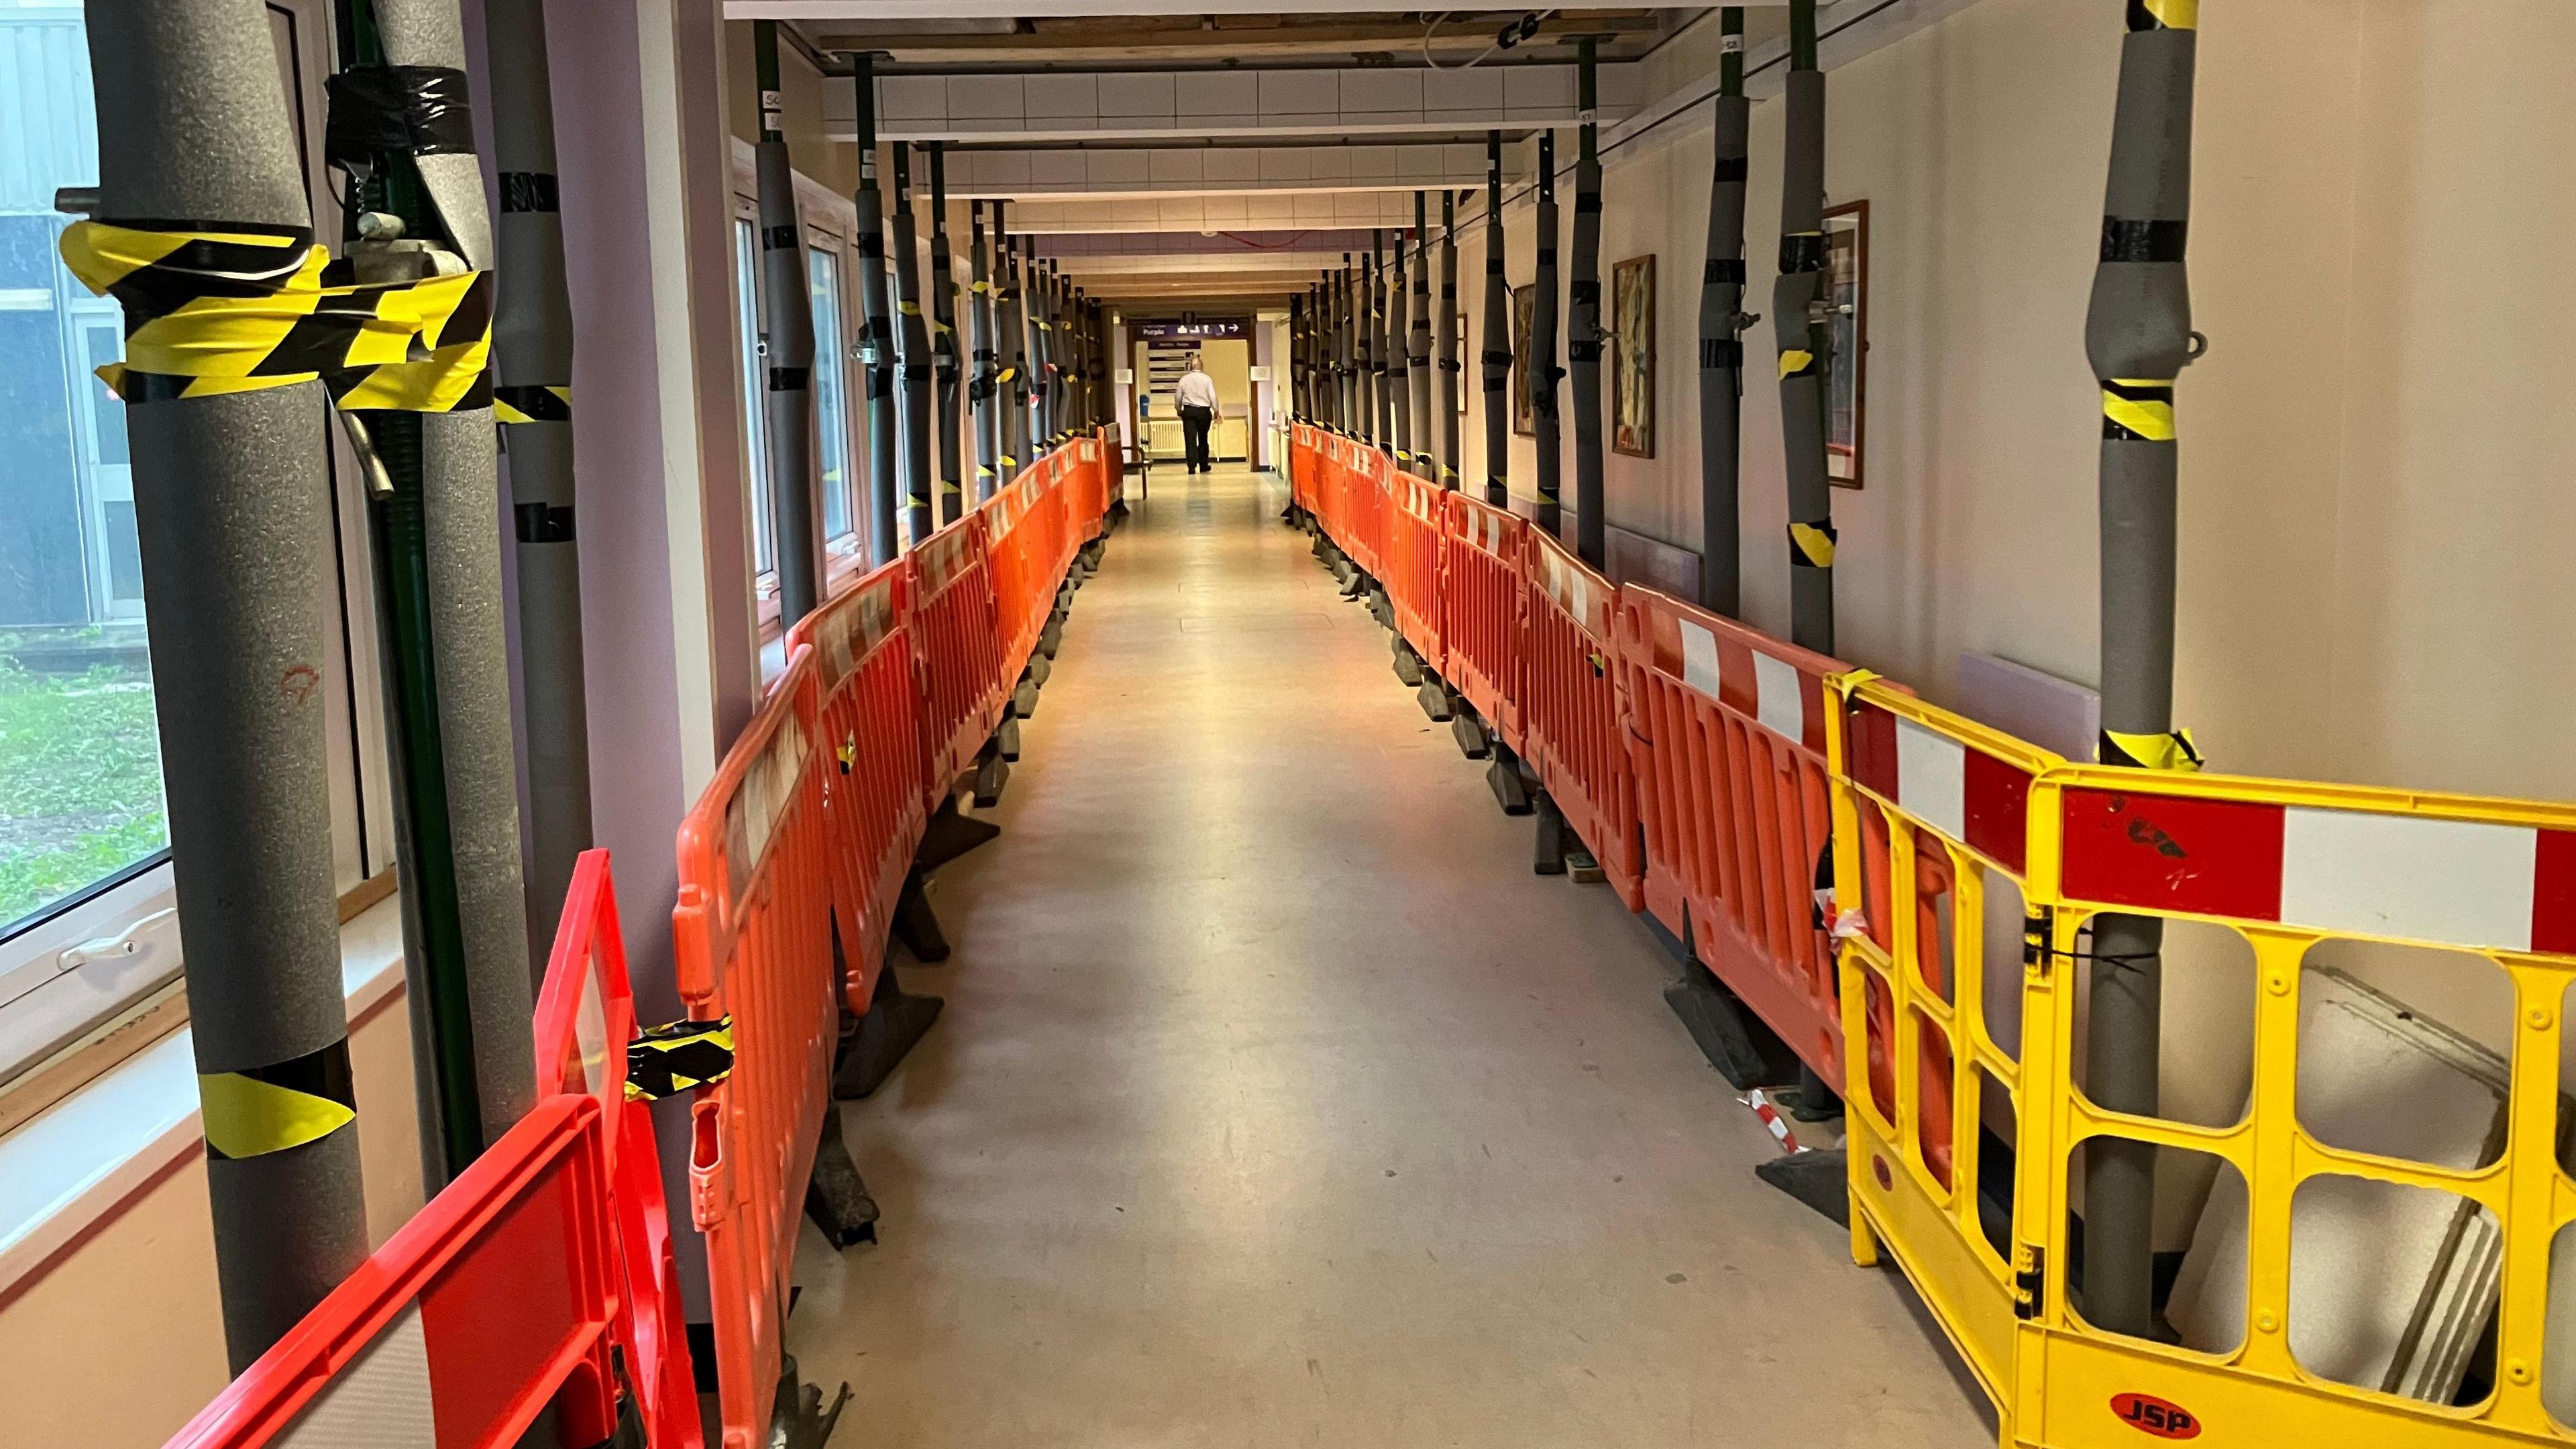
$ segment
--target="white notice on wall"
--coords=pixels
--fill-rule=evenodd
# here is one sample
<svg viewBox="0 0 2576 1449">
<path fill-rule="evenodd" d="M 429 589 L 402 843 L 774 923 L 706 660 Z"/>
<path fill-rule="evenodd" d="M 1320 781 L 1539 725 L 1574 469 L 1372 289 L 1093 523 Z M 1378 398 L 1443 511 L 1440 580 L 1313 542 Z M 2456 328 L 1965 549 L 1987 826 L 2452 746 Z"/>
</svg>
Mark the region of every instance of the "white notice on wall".
<svg viewBox="0 0 2576 1449">
<path fill-rule="evenodd" d="M 1254 365 L 1249 368 L 1248 379 L 1252 382 L 1267 382 L 1272 380 L 1272 369 L 1265 365 Z"/>
<path fill-rule="evenodd" d="M 1134 368 L 1122 367 L 1116 370 L 1115 382 L 1119 385 L 1133 386 L 1135 379 Z"/>
</svg>

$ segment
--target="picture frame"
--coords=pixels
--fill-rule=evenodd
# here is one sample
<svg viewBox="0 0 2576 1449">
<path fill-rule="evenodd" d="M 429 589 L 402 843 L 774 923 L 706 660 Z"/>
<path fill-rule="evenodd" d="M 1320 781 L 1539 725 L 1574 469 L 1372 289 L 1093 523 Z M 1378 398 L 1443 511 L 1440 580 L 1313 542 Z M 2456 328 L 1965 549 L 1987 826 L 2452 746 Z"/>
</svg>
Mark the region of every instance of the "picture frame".
<svg viewBox="0 0 2576 1449">
<path fill-rule="evenodd" d="M 1512 320 L 1512 349 L 1511 382 L 1512 426 L 1515 435 L 1536 437 L 1534 405 L 1530 374 L 1530 355 L 1537 297 L 1536 283 L 1511 288 Z"/>
<path fill-rule="evenodd" d="M 1656 257 L 1651 253 L 1614 264 L 1610 321 L 1613 447 L 1620 455 L 1652 459 L 1655 455 L 1656 392 L 1655 363 L 1656 329 Z"/>
<path fill-rule="evenodd" d="M 1828 297 L 1835 315 L 1835 341 L 1827 392 L 1827 465 L 1831 485 L 1859 491 L 1865 479 L 1866 374 L 1868 326 L 1869 201 L 1861 199 L 1828 208 L 1825 219 L 1828 247 Z"/>
</svg>

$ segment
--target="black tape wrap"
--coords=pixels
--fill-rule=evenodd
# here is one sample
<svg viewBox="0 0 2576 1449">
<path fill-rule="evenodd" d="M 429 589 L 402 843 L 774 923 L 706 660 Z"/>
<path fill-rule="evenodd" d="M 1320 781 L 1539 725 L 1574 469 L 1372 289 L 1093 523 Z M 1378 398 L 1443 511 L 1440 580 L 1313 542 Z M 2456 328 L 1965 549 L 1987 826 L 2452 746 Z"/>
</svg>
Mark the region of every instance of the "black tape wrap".
<svg viewBox="0 0 2576 1449">
<path fill-rule="evenodd" d="M 474 148 L 467 75 L 463 70 L 432 66 L 376 66 L 348 69 L 327 78 L 326 159 L 333 165 L 362 174 L 384 153 L 419 156 L 473 152 Z"/>
</svg>

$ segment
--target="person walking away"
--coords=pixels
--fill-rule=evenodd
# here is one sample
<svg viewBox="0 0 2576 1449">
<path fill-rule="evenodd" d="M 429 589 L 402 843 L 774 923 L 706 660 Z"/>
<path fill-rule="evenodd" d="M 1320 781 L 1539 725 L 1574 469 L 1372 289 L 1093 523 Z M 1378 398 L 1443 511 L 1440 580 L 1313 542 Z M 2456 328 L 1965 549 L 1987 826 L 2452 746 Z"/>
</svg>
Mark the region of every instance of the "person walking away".
<svg viewBox="0 0 2576 1449">
<path fill-rule="evenodd" d="M 1215 381 L 1203 370 L 1200 356 L 1192 354 L 1188 369 L 1175 386 L 1175 401 L 1184 432 L 1187 470 L 1191 474 L 1213 472 L 1210 450 L 1210 431 L 1215 418 L 1218 396 Z"/>
</svg>

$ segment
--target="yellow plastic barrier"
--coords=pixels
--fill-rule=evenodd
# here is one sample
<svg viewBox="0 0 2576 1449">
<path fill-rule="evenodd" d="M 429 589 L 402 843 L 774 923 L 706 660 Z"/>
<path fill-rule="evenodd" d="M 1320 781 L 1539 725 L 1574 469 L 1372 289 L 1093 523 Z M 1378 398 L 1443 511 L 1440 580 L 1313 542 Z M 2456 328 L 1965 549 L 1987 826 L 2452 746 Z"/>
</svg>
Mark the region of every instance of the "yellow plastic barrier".
<svg viewBox="0 0 2576 1449">
<path fill-rule="evenodd" d="M 2063 762 L 2046 752 L 1924 703 L 1882 681 L 1861 676 L 1836 681 L 1844 702 L 1829 736 L 1836 838 L 1835 900 L 1862 913 L 1862 930 L 1847 937 L 1841 957 L 1854 1256 L 1867 1266 L 1882 1243 L 1893 1252 L 1998 1407 L 2009 1404 L 2015 1375 L 2016 1271 L 2007 1235 L 1979 1216 L 1980 1121 L 1995 1114 L 2008 1145 L 2027 1096 L 2013 1032 L 1988 1019 L 2020 978 L 2019 900 L 2026 899 L 2030 782 Z M 2002 935 L 1985 928 L 1990 894 L 2013 926 Z"/>
<path fill-rule="evenodd" d="M 1998 1407 L 2004 1444 L 2060 1449 L 2140 1449 L 2159 1441 L 2362 1449 L 2576 1443 L 2548 1406 L 2575 1411 L 2576 1361 L 2576 1270 L 2551 1334 L 2552 1248 L 2576 1215 L 2576 1185 L 2560 1165 L 2576 1111 L 2562 1094 L 2560 1031 L 2576 976 L 2576 808 L 2389 790 L 2073 765 L 1858 675 L 1836 682 L 1846 704 L 1833 723 L 1837 900 L 1866 918 L 1841 951 L 1854 1257 L 1868 1265 L 1883 1246 L 1906 1271 Z M 2332 1146 L 2311 1133 L 2299 1113 L 2302 994 L 2330 989 L 2308 954 L 2323 942 L 2335 950 L 2438 947 L 2510 983 L 2514 1012 L 2500 1123 L 2477 1162 L 2436 1166 Z M 2224 1128 L 2111 1113 L 2086 1102 L 2074 1069 L 2087 920 L 2102 910 L 2225 926 L 2250 944 L 2255 968 L 2252 1088 L 2242 1119 Z M 2215 1157 L 2234 1169 L 2221 1270 L 2200 1279 L 2194 1311 L 2242 1336 L 2217 1352 L 2109 1333 L 2085 1323 L 2067 1270 L 2077 1250 L 2069 1167 L 2102 1135 Z M 2347 1257 L 2292 1270 L 2294 1208 L 2303 1188 L 2326 1176 L 2451 1194 L 2439 1292 L 2421 1287 L 2415 1266 Z M 2357 1386 L 2299 1359 L 2301 1343 L 2350 1342 L 2356 1301 L 2404 1329 L 2360 1355 L 2391 1354 L 2386 1382 Z M 1980 1120 L 2015 1151 L 2006 1229 L 1995 1181 L 1978 1211 Z M 2442 1394 L 2472 1366 L 2484 1397 L 2458 1407 L 2394 1391 L 2402 1362 L 2442 1362 L 2415 1390 Z M 2005 882 L 2018 891 L 2029 937 L 2017 963 L 2010 941 Z M 2297 1319 L 2300 1304 L 2332 1301 L 2346 1315 Z"/>
</svg>

